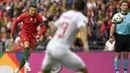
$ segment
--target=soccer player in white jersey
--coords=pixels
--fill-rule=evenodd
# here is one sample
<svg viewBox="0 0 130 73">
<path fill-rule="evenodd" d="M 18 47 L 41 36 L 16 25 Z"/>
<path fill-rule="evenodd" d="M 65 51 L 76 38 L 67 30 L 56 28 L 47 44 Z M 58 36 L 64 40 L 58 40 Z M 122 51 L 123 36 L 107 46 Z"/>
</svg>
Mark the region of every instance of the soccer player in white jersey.
<svg viewBox="0 0 130 73">
<path fill-rule="evenodd" d="M 81 38 L 84 45 L 84 51 L 87 52 L 88 52 L 88 43 L 87 38 L 86 25 L 88 22 L 88 18 L 83 15 L 82 10 L 84 10 L 84 9 L 86 5 L 84 1 L 85 0 L 76 0 L 74 3 L 74 10 L 70 10 L 62 14 L 58 20 L 54 23 L 55 27 L 53 28 L 57 28 L 56 32 L 54 36 L 50 42 L 48 43 L 45 57 L 44 58 L 42 64 L 42 71 L 40 72 L 45 73 L 50 73 L 51 70 L 53 66 L 54 66 L 59 63 L 63 64 L 66 67 L 70 69 L 72 69 L 76 71 L 76 72 L 83 73 L 88 73 L 88 71 L 85 66 L 85 64 L 78 55 L 77 55 L 70 50 L 71 45 L 75 38 L 75 37 L 79 30 L 81 34 Z"/>
</svg>

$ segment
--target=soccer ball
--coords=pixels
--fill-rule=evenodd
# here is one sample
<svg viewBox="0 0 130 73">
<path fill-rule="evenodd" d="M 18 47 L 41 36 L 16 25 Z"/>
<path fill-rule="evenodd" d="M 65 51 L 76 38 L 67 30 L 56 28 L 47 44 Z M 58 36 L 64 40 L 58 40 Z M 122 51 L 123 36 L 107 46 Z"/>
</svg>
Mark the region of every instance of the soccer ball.
<svg viewBox="0 0 130 73">
<path fill-rule="evenodd" d="M 121 14 L 118 14 L 114 16 L 114 22 L 117 24 L 119 24 L 123 22 L 124 18 L 125 17 Z"/>
</svg>

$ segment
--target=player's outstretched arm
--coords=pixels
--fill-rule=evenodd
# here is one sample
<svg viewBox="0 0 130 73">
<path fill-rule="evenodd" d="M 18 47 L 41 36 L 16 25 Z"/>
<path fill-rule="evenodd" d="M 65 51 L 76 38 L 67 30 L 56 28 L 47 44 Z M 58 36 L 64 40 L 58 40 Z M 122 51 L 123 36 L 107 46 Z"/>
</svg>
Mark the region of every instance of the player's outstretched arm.
<svg viewBox="0 0 130 73">
<path fill-rule="evenodd" d="M 11 31 L 11 35 L 9 36 L 13 36 L 16 28 L 17 24 L 23 20 L 23 18 L 24 14 L 21 15 L 15 19 L 14 23 L 12 25 Z"/>
<path fill-rule="evenodd" d="M 42 16 L 39 14 L 37 16 L 38 22 L 39 20 L 40 28 L 41 28 L 39 32 L 38 31 L 38 36 L 40 36 L 46 32 L 46 25 L 44 21 L 43 20 Z"/>
<path fill-rule="evenodd" d="M 89 49 L 87 37 L 87 30 L 86 26 L 81 26 L 80 29 L 81 39 L 83 43 L 84 47 L 84 51 L 87 52 L 89 51 Z"/>
</svg>

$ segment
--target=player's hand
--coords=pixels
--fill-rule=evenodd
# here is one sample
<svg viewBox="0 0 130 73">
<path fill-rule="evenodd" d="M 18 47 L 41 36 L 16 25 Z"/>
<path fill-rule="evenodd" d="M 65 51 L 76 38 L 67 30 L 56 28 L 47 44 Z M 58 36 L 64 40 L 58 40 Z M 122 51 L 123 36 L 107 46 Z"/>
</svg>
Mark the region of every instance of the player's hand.
<svg viewBox="0 0 130 73">
<path fill-rule="evenodd" d="M 41 40 L 42 36 L 37 35 L 36 37 L 36 41 L 39 42 Z"/>
<path fill-rule="evenodd" d="M 113 42 L 114 41 L 114 37 L 110 37 L 109 40 L 109 42 Z"/>
<path fill-rule="evenodd" d="M 37 34 L 36 39 L 40 39 L 40 36 L 38 35 Z"/>
<path fill-rule="evenodd" d="M 36 37 L 37 42 L 38 41 L 40 41 L 40 36 L 38 34 Z"/>
</svg>

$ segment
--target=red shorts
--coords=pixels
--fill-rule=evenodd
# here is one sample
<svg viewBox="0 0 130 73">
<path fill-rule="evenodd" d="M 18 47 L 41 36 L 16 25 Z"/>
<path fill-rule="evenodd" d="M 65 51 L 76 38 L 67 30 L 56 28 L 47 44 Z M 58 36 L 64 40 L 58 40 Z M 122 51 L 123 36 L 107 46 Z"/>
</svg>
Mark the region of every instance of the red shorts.
<svg viewBox="0 0 130 73">
<path fill-rule="evenodd" d="M 30 45 L 30 48 L 33 49 L 35 47 L 36 39 L 34 36 L 34 35 L 27 33 L 23 32 L 25 33 L 21 33 L 20 36 L 20 38 L 23 44 L 25 41 L 29 41 Z"/>
</svg>

